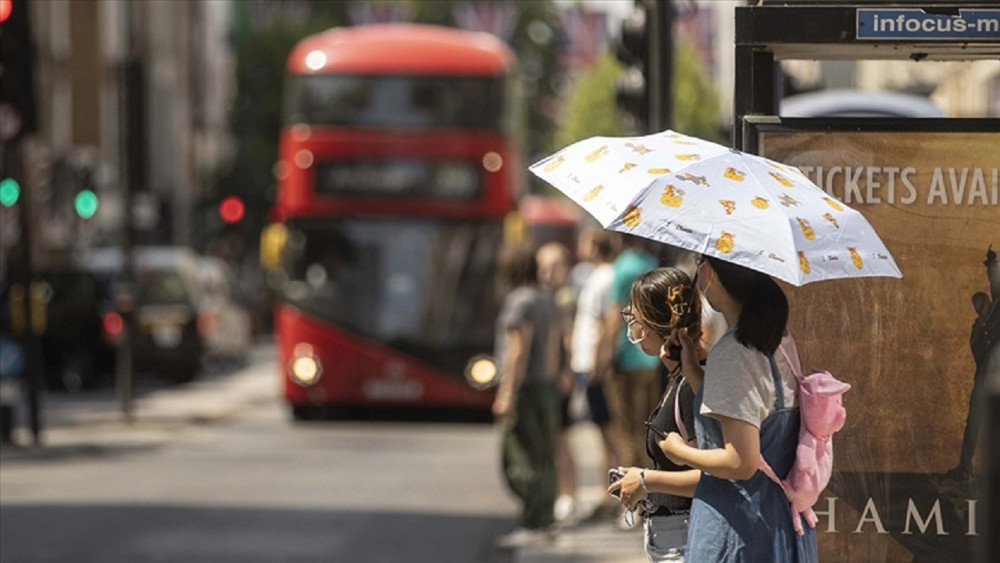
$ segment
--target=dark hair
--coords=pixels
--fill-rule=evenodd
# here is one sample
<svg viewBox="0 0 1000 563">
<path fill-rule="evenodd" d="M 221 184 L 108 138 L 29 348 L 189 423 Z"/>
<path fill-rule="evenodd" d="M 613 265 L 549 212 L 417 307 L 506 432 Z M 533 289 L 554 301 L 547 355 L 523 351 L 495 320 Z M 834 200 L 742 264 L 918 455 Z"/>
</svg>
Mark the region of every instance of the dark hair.
<svg viewBox="0 0 1000 563">
<path fill-rule="evenodd" d="M 602 261 L 610 261 L 616 255 L 620 245 L 620 239 L 616 233 L 601 230 L 603 231 L 598 231 L 593 234 L 592 243 L 595 255 L 595 257 Z"/>
<path fill-rule="evenodd" d="M 501 250 L 498 262 L 498 273 L 502 281 L 511 289 L 524 285 L 532 284 L 537 282 L 537 266 L 536 251 L 533 246 L 526 244 L 519 244 L 505 247 Z"/>
<path fill-rule="evenodd" d="M 745 346 L 756 349 L 768 355 L 772 354 L 777 350 L 786 328 L 789 312 L 788 301 L 783 291 L 771 277 L 766 274 L 708 256 L 706 256 L 721 285 L 733 298 L 743 306 L 739 319 L 735 335 L 737 340 Z"/>
<path fill-rule="evenodd" d="M 679 327 L 700 326 L 701 314 L 701 301 L 698 297 L 691 280 L 684 271 L 671 267 L 660 267 L 640 275 L 632 284 L 630 292 L 630 306 L 632 314 L 649 326 L 658 335 L 663 336 L 672 330 Z"/>
</svg>

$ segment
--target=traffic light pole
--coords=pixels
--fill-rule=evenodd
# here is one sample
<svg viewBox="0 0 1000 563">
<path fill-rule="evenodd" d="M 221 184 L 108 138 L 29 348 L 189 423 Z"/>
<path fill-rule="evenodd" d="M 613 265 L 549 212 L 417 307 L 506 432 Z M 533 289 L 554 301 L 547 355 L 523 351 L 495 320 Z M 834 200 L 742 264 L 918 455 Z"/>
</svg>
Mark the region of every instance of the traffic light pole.
<svg viewBox="0 0 1000 563">
<path fill-rule="evenodd" d="M 673 90 L 672 86 L 674 50 L 673 35 L 674 7 L 671 0 L 657 0 L 650 3 L 647 13 L 650 45 L 650 67 L 647 78 L 649 90 L 649 127 L 653 133 L 671 128 L 673 124 Z"/>
<path fill-rule="evenodd" d="M 117 346 L 115 372 L 116 391 L 125 421 L 132 421 L 134 405 L 132 342 L 136 323 L 134 317 L 136 295 L 135 294 L 133 254 L 133 188 L 136 172 L 133 160 L 136 139 L 131 138 L 132 108 L 135 102 L 132 98 L 130 85 L 136 70 L 133 49 L 133 13 L 130 3 L 123 3 L 124 50 L 119 72 L 119 142 L 120 150 L 119 185 L 121 190 L 123 221 L 121 228 L 122 287 L 117 297 L 116 308 L 122 319 L 123 330 Z"/>
</svg>

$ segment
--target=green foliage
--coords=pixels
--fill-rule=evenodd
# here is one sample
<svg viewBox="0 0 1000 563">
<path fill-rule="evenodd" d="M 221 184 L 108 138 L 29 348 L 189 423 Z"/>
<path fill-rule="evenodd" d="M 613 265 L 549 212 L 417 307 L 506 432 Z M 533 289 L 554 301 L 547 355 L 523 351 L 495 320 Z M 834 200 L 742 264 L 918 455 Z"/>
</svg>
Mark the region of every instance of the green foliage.
<svg viewBox="0 0 1000 563">
<path fill-rule="evenodd" d="M 615 84 L 624 69 L 621 63 L 611 54 L 606 54 L 592 67 L 582 72 L 575 80 L 564 105 L 563 118 L 559 122 L 551 143 L 547 152 L 552 152 L 579 140 L 593 136 L 621 136 L 627 134 L 627 117 L 616 104 L 615 95 Z"/>
<path fill-rule="evenodd" d="M 673 124 L 672 129 L 685 134 L 728 145 L 728 141 L 723 137 L 720 127 L 720 117 L 718 95 L 710 78 L 703 70 L 697 51 L 690 45 L 682 40 L 675 43 L 673 97 L 674 101 Z"/>
<path fill-rule="evenodd" d="M 576 141 L 595 135 L 619 136 L 628 134 L 627 117 L 617 106 L 615 98 L 615 85 L 625 68 L 609 53 L 593 66 L 576 77 L 566 98 L 562 117 L 559 122 L 552 142 L 547 152 L 552 152 Z M 672 129 L 693 136 L 725 143 L 720 135 L 718 97 L 709 77 L 703 71 L 695 49 L 680 40 L 675 48 L 673 95 L 674 99 L 674 121 Z"/>
</svg>

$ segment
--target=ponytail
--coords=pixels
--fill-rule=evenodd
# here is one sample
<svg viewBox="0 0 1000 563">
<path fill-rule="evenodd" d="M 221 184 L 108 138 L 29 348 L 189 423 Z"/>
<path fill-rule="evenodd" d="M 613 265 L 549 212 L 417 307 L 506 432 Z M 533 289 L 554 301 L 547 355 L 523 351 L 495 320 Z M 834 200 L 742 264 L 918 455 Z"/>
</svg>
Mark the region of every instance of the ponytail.
<svg viewBox="0 0 1000 563">
<path fill-rule="evenodd" d="M 718 277 L 718 281 L 731 296 L 743 306 L 735 333 L 736 339 L 745 346 L 756 349 L 771 356 L 778 348 L 787 326 L 789 307 L 785 294 L 777 283 L 766 274 L 734 264 L 706 256 Z"/>
</svg>

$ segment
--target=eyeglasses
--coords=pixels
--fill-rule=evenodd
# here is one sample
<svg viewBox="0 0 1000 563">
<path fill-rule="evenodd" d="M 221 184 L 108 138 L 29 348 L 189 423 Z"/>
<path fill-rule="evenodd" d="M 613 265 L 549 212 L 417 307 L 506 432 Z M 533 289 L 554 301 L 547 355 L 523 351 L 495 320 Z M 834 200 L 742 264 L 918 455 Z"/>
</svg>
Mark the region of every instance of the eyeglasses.
<svg viewBox="0 0 1000 563">
<path fill-rule="evenodd" d="M 629 304 L 628 306 L 624 307 L 620 312 L 622 318 L 626 325 L 630 324 L 635 321 L 635 319 L 631 312 L 631 308 Z"/>
<path fill-rule="evenodd" d="M 621 310 L 622 318 L 626 325 L 626 336 L 629 342 L 633 344 L 638 344 L 644 340 L 646 336 L 644 325 L 640 324 L 633 314 L 631 312 L 630 306 L 627 306 Z M 638 325 L 642 330 L 639 337 L 633 337 L 632 332 L 632 325 Z"/>
</svg>

